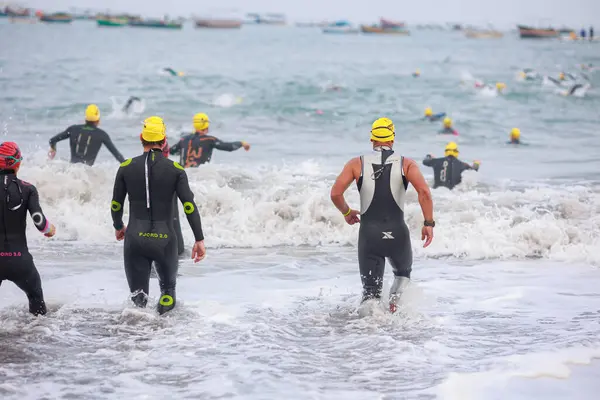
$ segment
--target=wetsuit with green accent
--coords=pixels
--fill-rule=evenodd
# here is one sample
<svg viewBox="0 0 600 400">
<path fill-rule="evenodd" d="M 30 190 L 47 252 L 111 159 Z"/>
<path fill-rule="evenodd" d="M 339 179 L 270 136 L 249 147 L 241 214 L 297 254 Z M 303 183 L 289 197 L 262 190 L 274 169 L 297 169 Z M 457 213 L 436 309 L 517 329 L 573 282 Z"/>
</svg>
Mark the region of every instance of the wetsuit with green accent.
<svg viewBox="0 0 600 400">
<path fill-rule="evenodd" d="M 175 155 L 180 155 L 180 164 L 186 168 L 196 167 L 202 164 L 210 162 L 212 155 L 214 149 L 232 152 L 244 146 L 241 141 L 231 142 L 224 142 L 210 135 L 194 133 L 181 138 L 179 142 L 170 148 L 170 154 Z"/>
<path fill-rule="evenodd" d="M 26 222 L 27 212 L 29 212 L 36 228 L 44 234 L 50 232 L 51 226 L 40 206 L 38 193 L 36 187 L 24 181 L 17 178 L 13 170 L 0 170 L 0 200 L 1 204 L 0 219 L 0 285 L 3 280 L 8 280 L 13 282 L 26 293 L 29 301 L 29 312 L 35 315 L 46 315 L 46 306 L 44 300 L 40 276 L 34 264 L 33 258 L 28 249 L 26 234 Z"/>
<path fill-rule="evenodd" d="M 92 123 L 87 123 L 83 125 L 75 125 L 68 128 L 63 132 L 56 135 L 50 139 L 49 144 L 52 149 L 56 151 L 56 143 L 68 138 L 70 143 L 71 157 L 70 163 L 83 163 L 89 165 L 93 165 L 103 143 L 113 155 L 120 163 L 126 160 L 124 158 L 114 145 L 110 137 L 104 130 L 100 129 Z"/>
<path fill-rule="evenodd" d="M 434 183 L 433 187 L 434 189 L 441 186 L 449 189 L 453 189 L 457 185 L 461 183 L 462 179 L 462 173 L 466 170 L 476 170 L 479 168 L 475 168 L 468 164 L 452 156 L 448 156 L 441 158 L 433 158 L 429 156 L 423 160 L 423 165 L 432 167 L 434 171 Z"/>
<path fill-rule="evenodd" d="M 164 157 L 160 149 L 153 149 L 141 155 L 123 162 L 118 170 L 115 181 L 111 209 L 114 229 L 119 230 L 123 228 L 123 204 L 126 196 L 129 195 L 129 220 L 124 241 L 124 266 L 133 301 L 138 307 L 145 307 L 149 290 L 149 282 L 152 262 L 154 262 L 160 285 L 161 297 L 158 307 L 159 313 L 164 313 L 175 307 L 176 301 L 175 290 L 178 265 L 178 248 L 173 216 L 173 196 L 177 196 L 183 204 L 185 214 L 192 229 L 196 241 L 204 240 L 200 215 L 194 200 L 194 196 L 189 186 L 187 175 L 179 164 Z"/>
</svg>

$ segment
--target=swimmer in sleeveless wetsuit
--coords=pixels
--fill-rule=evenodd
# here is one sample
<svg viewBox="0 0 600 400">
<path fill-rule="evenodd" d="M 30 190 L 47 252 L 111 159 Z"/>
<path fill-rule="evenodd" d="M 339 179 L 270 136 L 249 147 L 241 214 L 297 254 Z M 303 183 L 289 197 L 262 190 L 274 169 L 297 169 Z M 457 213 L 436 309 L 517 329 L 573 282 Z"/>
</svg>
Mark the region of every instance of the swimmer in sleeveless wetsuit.
<svg viewBox="0 0 600 400">
<path fill-rule="evenodd" d="M 0 285 L 3 280 L 12 281 L 22 290 L 26 293 L 29 301 L 29 312 L 35 315 L 45 315 L 47 311 L 43 295 L 40 276 L 34 264 L 33 258 L 28 249 L 26 234 L 26 213 L 29 212 L 37 229 L 47 237 L 52 237 L 55 233 L 55 228 L 46 218 L 40 206 L 38 193 L 36 187 L 22 180 L 18 179 L 16 175 L 19 169 L 22 159 L 20 150 L 14 142 L 5 142 L 0 144 L 0 178 L 2 182 L 0 186 L 0 200 L 2 204 L 2 210 L 0 216 L 0 265 Z"/>
<path fill-rule="evenodd" d="M 70 142 L 71 158 L 70 163 L 82 163 L 92 166 L 95 162 L 97 156 L 103 143 L 120 163 L 125 160 L 121 153 L 117 150 L 108 134 L 103 130 L 98 128 L 100 117 L 100 113 L 98 107 L 92 104 L 87 107 L 85 114 L 86 123 L 83 125 L 72 125 L 63 132 L 56 135 L 49 140 L 50 150 L 48 154 L 50 159 L 54 158 L 56 154 L 56 145 L 58 142 L 69 138 Z"/>
<path fill-rule="evenodd" d="M 409 231 L 404 219 L 404 204 L 406 191 L 409 183 L 416 189 L 424 217 L 424 225 L 422 229 L 422 240 L 426 240 L 424 247 L 428 246 L 433 238 L 433 204 L 429 188 L 416 163 L 392 151 L 395 135 L 395 126 L 389 118 L 380 118 L 372 124 L 371 139 L 374 153 L 352 159 L 347 163 L 331 189 L 331 198 L 336 207 L 342 212 L 348 224 L 360 223 L 358 246 L 358 258 L 363 290 L 362 301 L 381 297 L 386 257 L 392 266 L 395 279 L 390 292 L 390 311 L 395 312 L 402 293 L 410 281 L 413 260 Z M 353 181 L 356 181 L 360 196 L 361 207 L 360 212 L 350 208 L 344 198 L 344 193 Z"/>
<path fill-rule="evenodd" d="M 210 162 L 212 155 L 214 149 L 231 152 L 243 147 L 247 152 L 250 148 L 250 145 L 244 141 L 232 142 L 224 142 L 208 134 L 210 122 L 207 115 L 203 113 L 198 113 L 193 118 L 193 122 L 195 133 L 182 137 L 179 142 L 170 148 L 170 154 L 175 155 L 180 154 L 180 164 L 187 168 L 192 167 L 196 167 L 202 164 Z"/>
<path fill-rule="evenodd" d="M 162 315 L 176 306 L 175 290 L 178 266 L 178 246 L 173 221 L 173 196 L 177 196 L 183 204 L 184 210 L 196 240 L 192 250 L 192 259 L 197 262 L 203 259 L 206 253 L 200 217 L 185 171 L 179 164 L 164 157 L 161 150 L 164 145 L 166 127 L 160 117 L 150 117 L 144 121 L 144 128 L 140 136 L 145 154 L 127 160 L 121 164 L 116 176 L 111 207 L 111 212 L 117 240 L 124 240 L 124 260 L 125 270 L 133 302 L 139 307 L 145 307 L 148 299 L 151 266 L 154 261 L 159 281 L 161 295 L 157 310 Z M 127 194 L 129 198 L 129 209 L 130 215 L 128 227 L 123 224 L 123 204 Z"/>
</svg>

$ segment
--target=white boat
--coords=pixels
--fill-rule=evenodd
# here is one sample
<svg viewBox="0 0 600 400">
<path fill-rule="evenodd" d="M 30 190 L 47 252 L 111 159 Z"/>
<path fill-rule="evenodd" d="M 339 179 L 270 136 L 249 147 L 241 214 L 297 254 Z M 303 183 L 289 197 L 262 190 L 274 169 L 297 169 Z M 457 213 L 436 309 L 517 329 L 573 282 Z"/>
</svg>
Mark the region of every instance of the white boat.
<svg viewBox="0 0 600 400">
<path fill-rule="evenodd" d="M 359 29 L 353 26 L 349 22 L 345 21 L 338 21 L 327 26 L 322 29 L 322 33 L 333 34 L 359 34 Z"/>
</svg>

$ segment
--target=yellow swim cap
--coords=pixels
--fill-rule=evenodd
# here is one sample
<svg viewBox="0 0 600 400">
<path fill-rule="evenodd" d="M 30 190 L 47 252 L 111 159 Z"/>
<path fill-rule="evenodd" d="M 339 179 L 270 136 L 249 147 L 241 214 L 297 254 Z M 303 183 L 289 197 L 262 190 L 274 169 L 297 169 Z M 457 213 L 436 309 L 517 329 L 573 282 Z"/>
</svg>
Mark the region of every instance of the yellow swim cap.
<svg viewBox="0 0 600 400">
<path fill-rule="evenodd" d="M 447 127 L 451 127 L 452 125 L 452 120 L 448 117 L 446 117 L 443 121 L 444 126 Z"/>
<path fill-rule="evenodd" d="M 521 133 L 519 128 L 514 128 L 511 130 L 510 137 L 514 139 L 519 139 Z"/>
<path fill-rule="evenodd" d="M 432 109 L 428 107 L 425 110 L 425 116 L 429 116 L 433 115 Z"/>
<path fill-rule="evenodd" d="M 94 104 L 89 104 L 91 105 L 88 105 L 85 111 L 85 120 L 91 122 L 95 122 L 99 121 L 100 117 L 100 112 L 98 107 Z"/>
<path fill-rule="evenodd" d="M 159 142 L 166 138 L 166 127 L 164 123 L 163 119 L 157 116 L 152 116 L 143 121 L 142 139 L 148 142 Z"/>
<path fill-rule="evenodd" d="M 459 153 L 457 144 L 454 142 L 450 142 L 446 145 L 445 150 L 445 156 L 450 156 L 448 155 L 455 156 L 455 158 L 458 154 Z"/>
<path fill-rule="evenodd" d="M 195 130 L 198 131 L 203 130 L 208 128 L 210 124 L 210 121 L 208 117 L 205 113 L 197 113 L 193 118 L 193 125 Z"/>
<path fill-rule="evenodd" d="M 388 118 L 382 117 L 373 122 L 371 132 L 371 140 L 379 142 L 389 142 L 395 140 L 395 128 L 393 122 Z"/>
<path fill-rule="evenodd" d="M 501 90 L 505 88 L 506 86 L 505 84 L 501 82 L 497 82 L 496 84 L 496 88 L 499 90 Z"/>
</svg>

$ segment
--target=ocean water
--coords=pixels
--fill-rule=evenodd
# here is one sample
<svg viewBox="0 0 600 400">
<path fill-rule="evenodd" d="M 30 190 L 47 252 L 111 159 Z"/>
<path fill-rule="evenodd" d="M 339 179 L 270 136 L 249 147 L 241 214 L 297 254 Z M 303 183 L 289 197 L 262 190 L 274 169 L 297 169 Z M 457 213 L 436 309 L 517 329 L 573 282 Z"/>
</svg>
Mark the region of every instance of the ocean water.
<svg viewBox="0 0 600 400">
<path fill-rule="evenodd" d="M 590 90 L 568 98 L 546 80 L 525 82 L 518 79 L 519 68 L 535 68 L 540 74 L 556 77 L 561 70 L 580 75 L 580 63 L 600 64 L 599 44 L 519 40 L 509 35 L 498 41 L 469 40 L 454 32 L 413 32 L 412 37 L 328 36 L 312 29 L 244 26 L 240 31 L 101 29 L 86 21 L 67 26 L 10 24 L 0 20 L 0 119 L 2 139 L 19 142 L 25 158 L 19 176 L 37 185 L 44 211 L 57 228 L 56 238 L 45 239 L 29 224 L 29 244 L 41 274 L 50 314 L 36 319 L 27 314 L 25 296 L 8 281 L 0 287 L 0 394 L 3 399 L 156 399 L 173 398 L 308 399 L 595 399 L 600 375 L 600 295 L 598 271 L 600 264 L 600 119 L 599 72 L 589 72 Z M 251 151 L 215 152 L 212 163 L 187 172 L 204 224 L 208 256 L 199 264 L 181 261 L 177 309 L 165 316 L 130 306 L 122 263 L 122 242 L 115 242 L 109 208 L 117 163 L 105 148 L 94 167 L 68 165 L 68 143 L 60 142 L 56 160 L 47 161 L 48 138 L 83 119 L 84 106 L 93 102 L 101 107 L 102 125 L 126 158 L 139 154 L 141 121 L 152 114 L 164 117 L 171 142 L 192 129 L 191 118 L 197 111 L 209 113 L 212 133 L 224 140 L 247 140 Z M 414 190 L 408 190 L 406 213 L 414 250 L 413 281 L 401 314 L 392 316 L 377 307 L 365 318 L 356 313 L 361 291 L 356 258 L 357 228 L 346 225 L 329 199 L 329 189 L 347 159 L 368 151 L 370 122 L 382 115 L 393 119 L 397 129 L 396 151 L 420 161 L 426 154 L 441 155 L 447 141 L 456 139 L 463 161 L 481 160 L 480 172 L 466 171 L 460 188 L 432 190 L 436 225 L 434 243 L 424 250 L 420 240 L 421 213 Z M 450 115 L 460 136 L 450 138 L 436 134 L 440 124 L 419 120 L 426 106 Z M 474 80 L 507 83 L 505 94 L 474 90 Z M 508 132 L 519 126 L 525 146 L 507 146 Z M 119 110 L 131 94 L 144 99 L 128 115 Z M 182 223 L 188 251 L 194 241 L 189 227 Z M 359 206 L 354 185 L 347 192 L 348 203 Z M 167 66 L 186 73 L 176 78 L 160 71 Z M 156 303 L 157 283 L 153 278 L 150 295 Z M 393 277 L 387 270 L 386 290 Z M 410 76 L 419 67 L 421 78 Z"/>
</svg>

